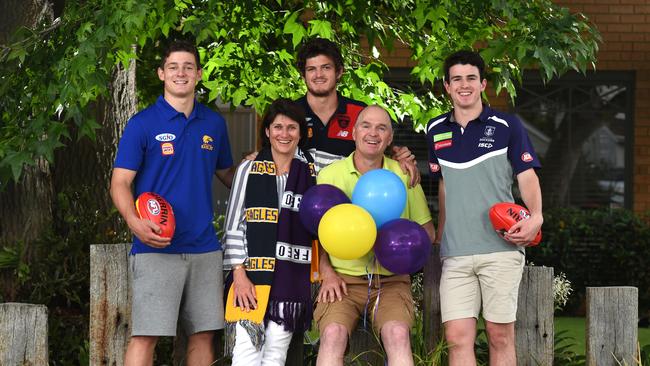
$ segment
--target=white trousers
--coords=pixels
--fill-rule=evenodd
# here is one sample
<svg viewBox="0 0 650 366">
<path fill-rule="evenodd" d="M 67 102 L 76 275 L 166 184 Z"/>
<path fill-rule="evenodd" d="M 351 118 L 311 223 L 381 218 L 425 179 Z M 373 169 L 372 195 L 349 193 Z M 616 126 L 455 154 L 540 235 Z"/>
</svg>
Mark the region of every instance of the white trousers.
<svg viewBox="0 0 650 366">
<path fill-rule="evenodd" d="M 281 366 L 285 364 L 287 353 L 293 333 L 285 330 L 283 325 L 280 325 L 270 320 L 265 330 L 265 340 L 261 350 L 257 351 L 252 343 L 246 330 L 238 324 L 236 324 L 236 333 L 235 344 L 233 349 L 232 366 Z"/>
</svg>

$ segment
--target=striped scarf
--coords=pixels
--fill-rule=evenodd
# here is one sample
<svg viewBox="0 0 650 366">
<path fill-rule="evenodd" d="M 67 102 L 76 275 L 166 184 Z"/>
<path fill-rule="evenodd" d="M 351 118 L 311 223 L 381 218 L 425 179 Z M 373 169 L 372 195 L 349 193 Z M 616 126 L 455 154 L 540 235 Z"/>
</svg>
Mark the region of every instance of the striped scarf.
<svg viewBox="0 0 650 366">
<path fill-rule="evenodd" d="M 257 298 L 257 309 L 246 312 L 235 306 L 232 286 L 229 287 L 226 305 L 226 352 L 231 355 L 234 344 L 235 326 L 238 322 L 247 332 L 257 350 L 260 350 L 264 342 L 265 325 L 270 320 L 283 325 L 285 330 L 292 331 L 308 329 L 312 319 L 312 306 L 310 285 L 311 235 L 300 222 L 298 209 L 303 193 L 315 183 L 315 174 L 311 157 L 298 149 L 290 165 L 290 171 L 280 205 L 279 206 L 276 178 L 276 167 L 269 147 L 260 151 L 255 161 L 251 163 L 245 197 L 246 238 L 248 255 L 247 276 L 255 286 Z"/>
</svg>

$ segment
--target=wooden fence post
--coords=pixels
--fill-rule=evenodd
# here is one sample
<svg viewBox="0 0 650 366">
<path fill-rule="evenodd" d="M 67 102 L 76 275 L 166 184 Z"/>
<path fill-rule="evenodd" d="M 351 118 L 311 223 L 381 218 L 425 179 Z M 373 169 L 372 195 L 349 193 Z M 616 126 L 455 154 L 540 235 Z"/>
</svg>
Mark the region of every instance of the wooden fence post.
<svg viewBox="0 0 650 366">
<path fill-rule="evenodd" d="M 517 365 L 532 365 L 553 365 L 554 339 L 554 318 L 553 267 L 525 266 L 519 289 L 517 313 L 515 327 L 516 350 L 517 356 Z"/>
<path fill-rule="evenodd" d="M 130 336 L 131 298 L 131 291 L 129 278 L 130 274 L 128 262 L 128 256 L 130 244 L 93 244 L 90 249 L 90 365 L 104 365 L 119 366 L 123 365 L 124 355 Z"/>
<path fill-rule="evenodd" d="M 359 364 L 366 365 L 384 365 L 384 353 L 382 350 L 377 338 L 380 335 L 375 335 L 374 329 L 370 320 L 367 321 L 367 329 L 363 329 L 363 318 L 359 318 L 359 324 L 349 340 L 349 351 L 345 358 L 350 358 L 350 364 L 355 365 Z"/>
<path fill-rule="evenodd" d="M 430 256 L 423 270 L 423 302 L 422 306 L 423 316 L 423 326 L 425 342 L 427 351 L 432 351 L 443 338 L 442 334 L 443 330 L 441 320 L 440 297 L 439 290 L 442 266 L 440 259 L 440 245 L 434 245 Z"/>
<path fill-rule="evenodd" d="M 131 244 L 92 244 L 90 250 L 90 366 L 101 365 L 119 366 L 123 365 L 125 352 L 130 338 L 130 327 L 132 290 L 130 282 L 130 271 L 128 258 Z M 174 351 L 172 357 L 173 365 L 183 365 L 186 357 L 187 337 L 179 326 L 179 331 L 174 340 Z M 215 340 L 215 349 L 221 353 L 216 354 L 220 361 L 216 365 L 222 364 L 223 342 L 222 331 L 218 331 Z"/>
<path fill-rule="evenodd" d="M 624 364 L 631 365 L 636 364 L 635 357 L 637 349 L 638 331 L 638 289 L 634 287 L 587 287 L 586 299 L 587 303 L 586 333 L 586 366 L 593 366 L 620 365 Z"/>
<path fill-rule="evenodd" d="M 16 303 L 4 303 L 0 305 L 0 365 L 13 366 L 31 365 L 36 366 L 48 366 L 48 311 L 46 305 L 40 305 Z"/>
</svg>

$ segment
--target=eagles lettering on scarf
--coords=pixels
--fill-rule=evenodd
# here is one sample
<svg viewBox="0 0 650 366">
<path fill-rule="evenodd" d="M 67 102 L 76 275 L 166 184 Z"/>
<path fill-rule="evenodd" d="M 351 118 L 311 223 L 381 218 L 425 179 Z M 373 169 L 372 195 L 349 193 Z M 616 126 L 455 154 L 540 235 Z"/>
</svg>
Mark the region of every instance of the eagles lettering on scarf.
<svg viewBox="0 0 650 366">
<path fill-rule="evenodd" d="M 246 208 L 246 222 L 258 222 L 277 223 L 278 219 L 278 211 L 277 209 L 261 207 L 255 207 L 251 208 Z"/>
<path fill-rule="evenodd" d="M 229 284 L 228 297 L 225 310 L 226 330 L 225 354 L 231 354 L 235 341 L 235 323 L 244 327 L 253 345 L 259 352 L 264 344 L 265 322 L 270 321 L 283 325 L 284 329 L 292 332 L 310 328 L 313 308 L 311 296 L 310 267 L 312 236 L 301 223 L 298 210 L 302 196 L 315 182 L 311 157 L 298 150 L 292 160 L 282 196 L 278 197 L 278 185 L 275 166 L 270 147 L 261 149 L 256 159 L 250 166 L 244 200 L 246 227 L 245 235 L 248 260 L 246 271 L 249 280 L 255 285 L 258 307 L 250 311 L 244 311 L 235 305 L 233 287 Z M 237 182 L 233 182 L 233 187 L 238 187 Z"/>
<path fill-rule="evenodd" d="M 251 257 L 248 264 L 247 269 L 253 271 L 253 270 L 272 271 L 275 269 L 275 258 L 265 257 Z"/>
<path fill-rule="evenodd" d="M 276 167 L 274 162 L 272 161 L 254 161 L 252 164 L 250 172 L 252 174 L 259 174 L 264 175 L 262 174 L 275 175 L 276 173 Z"/>
</svg>

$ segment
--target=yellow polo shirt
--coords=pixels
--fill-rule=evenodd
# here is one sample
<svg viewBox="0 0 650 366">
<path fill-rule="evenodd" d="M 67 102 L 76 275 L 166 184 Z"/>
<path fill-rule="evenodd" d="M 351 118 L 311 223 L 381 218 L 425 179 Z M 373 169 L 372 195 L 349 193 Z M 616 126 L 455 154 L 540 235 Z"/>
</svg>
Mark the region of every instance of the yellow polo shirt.
<svg viewBox="0 0 650 366">
<path fill-rule="evenodd" d="M 384 157 L 383 162 L 383 168 L 395 173 L 400 178 L 407 189 L 406 205 L 404 210 L 401 215 L 401 218 L 409 219 L 421 225 L 432 220 L 424 192 L 419 184 L 413 188 L 408 188 L 409 177 L 402 172 L 398 162 L 390 158 Z M 355 168 L 353 160 L 354 152 L 347 157 L 331 164 L 320 171 L 317 177 L 317 184 L 330 184 L 335 186 L 342 190 L 347 196 L 351 198 L 353 190 L 358 180 L 362 174 Z M 337 272 L 354 276 L 358 276 L 365 275 L 369 273 L 385 275 L 393 275 L 393 273 L 376 263 L 373 249 L 367 254 L 360 258 L 352 260 L 343 260 L 330 255 L 330 261 L 333 267 Z"/>
</svg>

